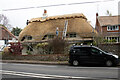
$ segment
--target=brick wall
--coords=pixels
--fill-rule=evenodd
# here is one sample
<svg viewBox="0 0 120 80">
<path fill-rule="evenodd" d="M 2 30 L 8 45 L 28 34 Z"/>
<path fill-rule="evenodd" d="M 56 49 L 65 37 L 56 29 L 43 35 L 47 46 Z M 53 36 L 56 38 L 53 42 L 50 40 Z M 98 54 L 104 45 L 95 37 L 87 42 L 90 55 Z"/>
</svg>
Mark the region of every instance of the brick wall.
<svg viewBox="0 0 120 80">
<path fill-rule="evenodd" d="M 2 40 L 2 29 L 0 27 L 0 40 Z"/>
<path fill-rule="evenodd" d="M 31 60 L 44 61 L 68 61 L 68 54 L 47 54 L 43 55 L 3 55 L 2 58 L 4 60 Z M 4 54 L 4 53 L 3 52 L 3 54 Z"/>
</svg>

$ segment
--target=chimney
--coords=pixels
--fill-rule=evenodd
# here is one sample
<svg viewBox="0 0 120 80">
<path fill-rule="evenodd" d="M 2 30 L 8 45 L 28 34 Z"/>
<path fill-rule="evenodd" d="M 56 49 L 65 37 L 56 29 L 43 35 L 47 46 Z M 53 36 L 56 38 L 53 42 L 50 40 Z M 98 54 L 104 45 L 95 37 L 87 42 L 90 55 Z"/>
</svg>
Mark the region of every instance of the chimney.
<svg viewBox="0 0 120 80">
<path fill-rule="evenodd" d="M 98 13 L 96 13 L 96 21 L 95 28 L 97 32 L 99 32 L 98 25 L 99 27 L 98 17 Z"/>
<path fill-rule="evenodd" d="M 44 15 L 46 13 L 47 15 L 47 10 L 45 8 L 44 10 Z"/>
<path fill-rule="evenodd" d="M 48 17 L 47 12 L 47 10 L 45 8 L 44 11 L 42 19 L 46 19 Z"/>
<path fill-rule="evenodd" d="M 98 17 L 98 13 L 96 13 L 96 19 Z"/>
</svg>

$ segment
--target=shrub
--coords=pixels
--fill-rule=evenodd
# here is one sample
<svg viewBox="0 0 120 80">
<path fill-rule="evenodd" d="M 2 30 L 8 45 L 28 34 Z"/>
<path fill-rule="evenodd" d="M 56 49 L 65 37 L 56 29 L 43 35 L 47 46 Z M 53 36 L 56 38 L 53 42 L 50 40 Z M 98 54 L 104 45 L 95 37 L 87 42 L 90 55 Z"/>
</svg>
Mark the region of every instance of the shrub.
<svg viewBox="0 0 120 80">
<path fill-rule="evenodd" d="M 53 51 L 54 54 L 63 54 L 66 50 L 68 46 L 67 42 L 64 40 L 60 38 L 56 38 L 52 40 L 49 42 L 49 45 Z"/>
</svg>

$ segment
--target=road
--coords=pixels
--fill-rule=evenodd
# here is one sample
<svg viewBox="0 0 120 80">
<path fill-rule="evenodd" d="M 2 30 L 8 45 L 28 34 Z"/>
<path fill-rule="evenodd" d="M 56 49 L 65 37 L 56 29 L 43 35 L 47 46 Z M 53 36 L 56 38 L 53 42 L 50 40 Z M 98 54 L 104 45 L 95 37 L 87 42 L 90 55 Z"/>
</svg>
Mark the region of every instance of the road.
<svg viewBox="0 0 120 80">
<path fill-rule="evenodd" d="M 33 80 L 32 78 L 34 78 L 36 80 L 64 80 L 118 80 L 119 76 L 120 68 L 116 67 L 90 67 L 80 66 L 76 67 L 65 65 L 50 65 L 34 64 L 28 64 L 12 63 L 1 63 L 2 65 L 2 70 L 0 70 L 2 73 L 3 80 L 4 78 L 8 78 L 6 80 L 9 78 L 19 78 L 17 80 L 21 78 L 28 79 L 30 80 L 30 78 Z M 14 79 L 12 79 L 10 79 L 12 80 Z"/>
</svg>

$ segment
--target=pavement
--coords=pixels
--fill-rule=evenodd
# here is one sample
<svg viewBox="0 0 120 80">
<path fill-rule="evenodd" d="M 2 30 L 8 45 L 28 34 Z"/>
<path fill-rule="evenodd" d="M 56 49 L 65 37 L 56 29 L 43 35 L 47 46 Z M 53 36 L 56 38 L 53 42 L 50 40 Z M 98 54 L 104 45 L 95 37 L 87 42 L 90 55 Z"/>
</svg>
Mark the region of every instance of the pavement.
<svg viewBox="0 0 120 80">
<path fill-rule="evenodd" d="M 40 61 L 28 60 L 1 60 L 0 62 L 7 63 L 19 63 L 32 64 L 42 64 L 55 65 L 68 65 L 69 64 L 68 61 Z"/>
<path fill-rule="evenodd" d="M 69 65 L 68 61 L 42 61 L 28 60 L 0 60 L 0 62 L 7 63 L 16 63 L 29 64 L 40 64 L 53 65 Z M 119 63 L 117 67 L 120 67 L 120 65 Z"/>
</svg>

